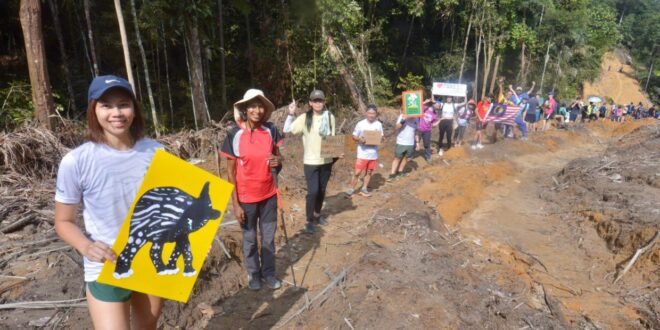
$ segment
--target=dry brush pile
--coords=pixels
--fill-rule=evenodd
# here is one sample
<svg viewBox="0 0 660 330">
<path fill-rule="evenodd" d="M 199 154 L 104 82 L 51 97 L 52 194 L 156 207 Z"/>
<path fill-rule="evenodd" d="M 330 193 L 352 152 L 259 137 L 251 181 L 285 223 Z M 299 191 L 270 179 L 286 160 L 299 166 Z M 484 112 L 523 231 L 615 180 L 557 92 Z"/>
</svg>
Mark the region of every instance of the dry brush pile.
<svg viewBox="0 0 660 330">
<path fill-rule="evenodd" d="M 54 132 L 34 126 L 26 126 L 11 132 L 0 132 L 0 232 L 6 234 L 28 227 L 34 228 L 39 227 L 51 228 L 53 220 L 55 179 L 60 161 L 67 152 L 84 142 L 82 125 L 72 122 L 64 122 L 59 131 Z M 206 159 L 227 134 L 219 123 L 212 123 L 209 127 L 196 131 L 191 130 L 163 136 L 160 141 L 168 151 L 184 159 Z"/>
</svg>

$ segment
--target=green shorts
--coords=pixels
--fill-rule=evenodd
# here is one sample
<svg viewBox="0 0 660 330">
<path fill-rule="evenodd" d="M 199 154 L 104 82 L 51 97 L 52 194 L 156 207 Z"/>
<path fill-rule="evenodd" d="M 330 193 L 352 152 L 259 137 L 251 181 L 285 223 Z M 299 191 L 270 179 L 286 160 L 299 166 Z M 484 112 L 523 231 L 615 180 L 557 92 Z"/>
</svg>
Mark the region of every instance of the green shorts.
<svg viewBox="0 0 660 330">
<path fill-rule="evenodd" d="M 395 151 L 395 157 L 398 158 L 403 158 L 404 156 L 408 158 L 408 159 L 412 159 L 414 155 L 415 148 L 414 145 L 404 145 L 396 144 Z"/>
<path fill-rule="evenodd" d="M 132 295 L 132 291 L 125 289 L 105 284 L 99 283 L 95 281 L 93 282 L 85 282 L 85 288 L 89 288 L 90 294 L 96 299 L 105 302 L 124 302 L 129 301 Z"/>
</svg>

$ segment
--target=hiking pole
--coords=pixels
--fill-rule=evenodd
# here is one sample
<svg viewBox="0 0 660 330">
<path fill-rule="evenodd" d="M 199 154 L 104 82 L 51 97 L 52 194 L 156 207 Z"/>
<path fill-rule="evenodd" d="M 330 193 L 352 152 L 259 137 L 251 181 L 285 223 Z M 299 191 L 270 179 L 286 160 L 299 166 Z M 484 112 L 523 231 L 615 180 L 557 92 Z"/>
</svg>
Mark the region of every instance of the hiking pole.
<svg viewBox="0 0 660 330">
<path fill-rule="evenodd" d="M 277 194 L 277 206 L 280 212 L 279 212 L 281 220 L 282 228 L 283 233 L 285 238 L 285 243 L 288 247 L 287 255 L 289 260 L 294 287 L 297 287 L 297 284 L 293 265 L 293 261 L 291 257 L 291 246 L 289 246 L 289 242 L 288 235 L 286 228 L 285 219 L 286 221 L 285 214 L 281 194 L 279 189 L 278 175 L 276 169 L 272 169 L 271 173 L 275 181 Z"/>
<path fill-rule="evenodd" d="M 291 251 L 291 246 L 289 246 L 288 234 L 287 233 L 285 222 L 285 214 L 283 209 L 284 208 L 280 209 L 280 215 L 282 222 L 282 228 L 284 235 L 285 239 L 285 243 L 288 247 L 287 256 L 288 254 L 293 281 L 294 287 L 298 287 L 297 286 L 294 269 L 290 251 Z"/>
</svg>

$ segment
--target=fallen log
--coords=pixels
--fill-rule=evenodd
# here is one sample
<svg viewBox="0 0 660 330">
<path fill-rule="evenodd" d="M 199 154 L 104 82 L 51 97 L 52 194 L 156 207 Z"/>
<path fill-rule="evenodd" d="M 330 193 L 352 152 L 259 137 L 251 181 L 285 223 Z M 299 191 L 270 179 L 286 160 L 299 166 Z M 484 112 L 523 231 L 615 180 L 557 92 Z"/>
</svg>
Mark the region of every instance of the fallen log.
<svg viewBox="0 0 660 330">
<path fill-rule="evenodd" d="M 632 267 L 639 257 L 651 248 L 654 244 L 659 235 L 660 231 L 656 231 L 655 235 L 653 237 L 647 244 L 640 248 L 636 250 L 636 251 L 630 260 L 620 273 L 618 274 L 613 283 L 615 283 L 623 277 Z"/>
<path fill-rule="evenodd" d="M 307 301 L 303 307 L 302 307 L 295 313 L 279 324 L 273 328 L 280 328 L 287 324 L 291 320 L 302 313 L 310 308 L 313 303 L 323 296 L 332 289 L 337 286 L 340 282 L 344 280 L 347 274 L 347 269 L 345 269 L 337 276 L 320 292 L 310 300 Z"/>
<path fill-rule="evenodd" d="M 32 214 L 30 214 L 5 226 L 0 229 L 0 233 L 1 232 L 5 234 L 19 229 L 29 224 L 33 221 L 35 220 L 35 219 Z"/>
<path fill-rule="evenodd" d="M 78 298 L 76 299 L 64 300 L 42 301 L 28 301 L 11 303 L 1 304 L 0 306 L 0 310 L 7 309 L 49 309 L 56 308 L 87 307 L 86 298 Z"/>
</svg>

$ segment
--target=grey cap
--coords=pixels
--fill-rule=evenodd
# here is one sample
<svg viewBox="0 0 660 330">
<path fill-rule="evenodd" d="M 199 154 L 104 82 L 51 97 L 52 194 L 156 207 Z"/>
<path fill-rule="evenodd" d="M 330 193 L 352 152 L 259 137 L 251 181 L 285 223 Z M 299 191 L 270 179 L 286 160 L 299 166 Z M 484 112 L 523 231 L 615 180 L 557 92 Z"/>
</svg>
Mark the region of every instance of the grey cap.
<svg viewBox="0 0 660 330">
<path fill-rule="evenodd" d="M 313 90 L 310 95 L 310 100 L 314 100 L 318 99 L 325 100 L 325 96 L 323 91 L 319 90 Z"/>
</svg>

